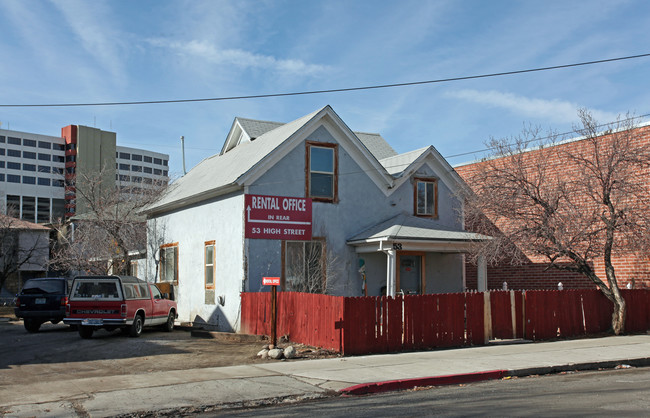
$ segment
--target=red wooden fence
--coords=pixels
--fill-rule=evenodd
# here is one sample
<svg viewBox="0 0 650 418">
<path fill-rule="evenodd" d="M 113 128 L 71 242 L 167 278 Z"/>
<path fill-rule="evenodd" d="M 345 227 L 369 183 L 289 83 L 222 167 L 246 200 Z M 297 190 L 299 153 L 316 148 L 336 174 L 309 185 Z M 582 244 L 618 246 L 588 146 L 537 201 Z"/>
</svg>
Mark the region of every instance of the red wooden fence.
<svg viewBox="0 0 650 418">
<path fill-rule="evenodd" d="M 278 292 L 278 336 L 289 335 L 292 341 L 339 351 L 345 354 L 366 354 L 485 344 L 488 339 L 526 338 L 536 340 L 578 336 L 607 331 L 611 325 L 612 304 L 597 290 L 567 290 L 563 291 L 504 291 L 477 293 L 440 294 L 398 297 L 341 297 L 325 295 L 285 292 Z M 241 333 L 270 335 L 271 304 L 270 293 L 242 293 Z M 627 305 L 626 332 L 641 332 L 650 328 L 650 290 L 622 290 Z"/>
<path fill-rule="evenodd" d="M 277 297 L 278 304 L 277 309 L 278 314 L 277 331 L 278 336 L 290 335 L 292 341 L 337 351 L 343 352 L 342 337 L 343 331 L 340 325 L 343 320 L 343 297 L 315 294 L 287 292 L 278 292 Z M 262 293 L 242 293 L 241 312 L 241 332 L 248 334 L 271 335 L 271 295 L 268 291 Z"/>
</svg>

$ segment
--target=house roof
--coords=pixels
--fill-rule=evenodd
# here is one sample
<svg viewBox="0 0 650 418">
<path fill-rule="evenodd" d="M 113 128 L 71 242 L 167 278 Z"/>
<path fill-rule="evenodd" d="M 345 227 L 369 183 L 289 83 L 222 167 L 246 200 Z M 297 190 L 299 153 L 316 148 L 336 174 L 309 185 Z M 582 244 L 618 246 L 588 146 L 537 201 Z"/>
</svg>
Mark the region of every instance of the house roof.
<svg viewBox="0 0 650 418">
<path fill-rule="evenodd" d="M 48 231 L 51 229 L 43 225 L 38 224 L 16 218 L 2 214 L 0 214 L 0 227 L 12 229 L 27 230 L 44 231 Z"/>
<path fill-rule="evenodd" d="M 354 133 L 367 149 L 379 160 L 397 155 L 396 152 L 380 134 L 376 133 L 372 133 L 358 132 L 354 131 Z M 268 132 L 285 124 L 278 122 L 266 121 L 237 117 L 236 120 L 242 128 L 251 139 L 255 139 Z"/>
<path fill-rule="evenodd" d="M 379 160 L 382 165 L 391 175 L 395 177 L 399 177 L 404 171 L 424 153 L 430 148 L 426 147 L 420 149 L 405 153 L 401 154 L 396 154 L 392 156 L 389 156 Z"/>
<path fill-rule="evenodd" d="M 278 122 L 257 120 L 239 117 L 235 118 L 238 120 L 243 130 L 247 133 L 250 138 L 254 139 L 262 135 L 283 125 L 285 123 Z"/>
<path fill-rule="evenodd" d="M 460 178 L 433 147 L 399 155 L 392 148 L 379 134 L 355 132 L 351 131 L 329 105 L 318 110 L 286 124 L 242 118 L 236 118 L 221 153 L 205 159 L 183 176 L 172 184 L 160 199 L 143 209 L 143 213 L 150 214 L 178 208 L 241 189 L 246 181 L 252 181 L 276 162 L 297 143 L 289 139 L 299 137 L 298 132 L 304 132 L 320 119 L 325 118 L 339 128 L 343 138 L 348 138 L 350 146 L 347 151 L 356 160 L 387 196 L 395 189 L 395 182 L 404 181 L 398 178 L 405 173 L 407 168 L 421 164 L 427 156 L 431 156 L 434 163 L 439 165 L 444 181 L 459 182 Z M 238 141 L 235 133 L 240 129 L 253 140 Z"/>
<path fill-rule="evenodd" d="M 184 204 L 190 204 L 240 188 L 239 180 L 251 169 L 302 127 L 308 121 L 320 112 L 323 108 L 267 132 L 253 141 L 244 142 L 224 153 L 211 156 L 202 161 L 185 175 L 170 185 L 168 191 L 158 200 L 144 209 L 145 214 L 167 209 L 180 201 Z"/>
<path fill-rule="evenodd" d="M 370 241 L 389 240 L 425 240 L 429 241 L 433 240 L 444 241 L 476 241 L 488 239 L 488 237 L 479 234 L 458 230 L 441 228 L 440 225 L 431 219 L 413 216 L 406 213 L 401 214 L 381 222 L 365 230 L 347 240 L 348 244 L 363 243 Z"/>
</svg>

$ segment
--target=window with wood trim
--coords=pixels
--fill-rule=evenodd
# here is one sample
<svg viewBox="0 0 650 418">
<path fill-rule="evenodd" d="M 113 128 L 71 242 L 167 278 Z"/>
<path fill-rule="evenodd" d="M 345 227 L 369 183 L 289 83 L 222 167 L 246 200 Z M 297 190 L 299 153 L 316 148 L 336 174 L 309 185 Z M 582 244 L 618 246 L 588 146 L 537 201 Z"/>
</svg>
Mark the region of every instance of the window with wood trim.
<svg viewBox="0 0 650 418">
<path fill-rule="evenodd" d="M 204 248 L 204 266 L 205 288 L 208 289 L 215 289 L 215 241 L 206 241 Z"/>
<path fill-rule="evenodd" d="M 174 284 L 178 284 L 178 243 L 171 244 L 165 244 L 160 247 L 160 282 L 165 282 Z"/>
<path fill-rule="evenodd" d="M 326 287 L 326 283 L 325 240 L 321 238 L 316 238 L 310 241 L 283 241 L 282 249 L 283 265 L 282 288 L 285 291 L 289 291 L 311 293 L 325 293 Z"/>
<path fill-rule="evenodd" d="M 438 207 L 437 202 L 438 198 L 437 179 L 433 178 L 414 178 L 414 214 L 418 216 L 438 218 Z"/>
<path fill-rule="evenodd" d="M 336 202 L 338 199 L 338 148 L 337 144 L 313 142 L 306 142 L 306 196 L 311 198 L 316 201 L 329 202 Z"/>
</svg>

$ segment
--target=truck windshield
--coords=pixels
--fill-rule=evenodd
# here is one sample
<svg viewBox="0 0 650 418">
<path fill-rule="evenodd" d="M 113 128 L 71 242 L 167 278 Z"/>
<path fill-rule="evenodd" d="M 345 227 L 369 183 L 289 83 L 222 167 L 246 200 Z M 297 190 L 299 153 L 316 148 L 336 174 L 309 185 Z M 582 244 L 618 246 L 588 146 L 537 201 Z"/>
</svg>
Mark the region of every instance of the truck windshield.
<svg viewBox="0 0 650 418">
<path fill-rule="evenodd" d="M 71 294 L 71 298 L 76 299 L 101 299 L 116 300 L 121 299 L 118 283 L 116 280 L 89 280 L 85 279 L 83 280 L 76 280 L 73 285 L 73 289 Z"/>
</svg>

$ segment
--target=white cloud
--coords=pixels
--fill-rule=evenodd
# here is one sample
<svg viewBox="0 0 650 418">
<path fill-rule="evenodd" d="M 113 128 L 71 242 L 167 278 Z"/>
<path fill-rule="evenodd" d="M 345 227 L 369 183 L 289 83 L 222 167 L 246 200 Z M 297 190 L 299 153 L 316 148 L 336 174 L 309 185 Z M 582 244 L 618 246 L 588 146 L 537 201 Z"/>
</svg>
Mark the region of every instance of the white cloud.
<svg viewBox="0 0 650 418">
<path fill-rule="evenodd" d="M 220 49 L 210 42 L 194 40 L 188 42 L 174 41 L 170 41 L 162 39 L 153 39 L 149 41 L 152 45 L 173 50 L 182 55 L 186 55 L 200 58 L 211 63 L 221 65 L 230 65 L 242 68 L 255 68 L 264 69 L 286 74 L 315 75 L 328 71 L 331 67 L 323 65 L 310 64 L 298 59 L 279 59 L 269 55 L 256 54 L 240 49 Z"/>
<path fill-rule="evenodd" d="M 577 110 L 583 106 L 571 102 L 560 100 L 549 100 L 530 98 L 518 95 L 492 90 L 482 91 L 467 89 L 447 93 L 448 96 L 480 104 L 506 109 L 516 114 L 526 117 L 533 117 L 537 119 L 545 119 L 553 123 L 571 123 L 577 121 Z M 617 115 L 610 112 L 595 110 L 590 110 L 596 119 L 605 123 L 616 120 Z"/>
<path fill-rule="evenodd" d="M 105 23 L 117 21 L 111 16 L 111 12 L 102 2 L 68 1 L 61 1 L 53 0 L 54 5 L 63 16 L 70 29 L 80 42 L 84 50 L 96 60 L 99 65 L 110 73 L 115 81 L 121 82 L 125 80 L 126 74 L 123 64 L 124 60 L 123 52 L 124 48 L 122 44 L 120 33 L 110 27 Z"/>
</svg>

